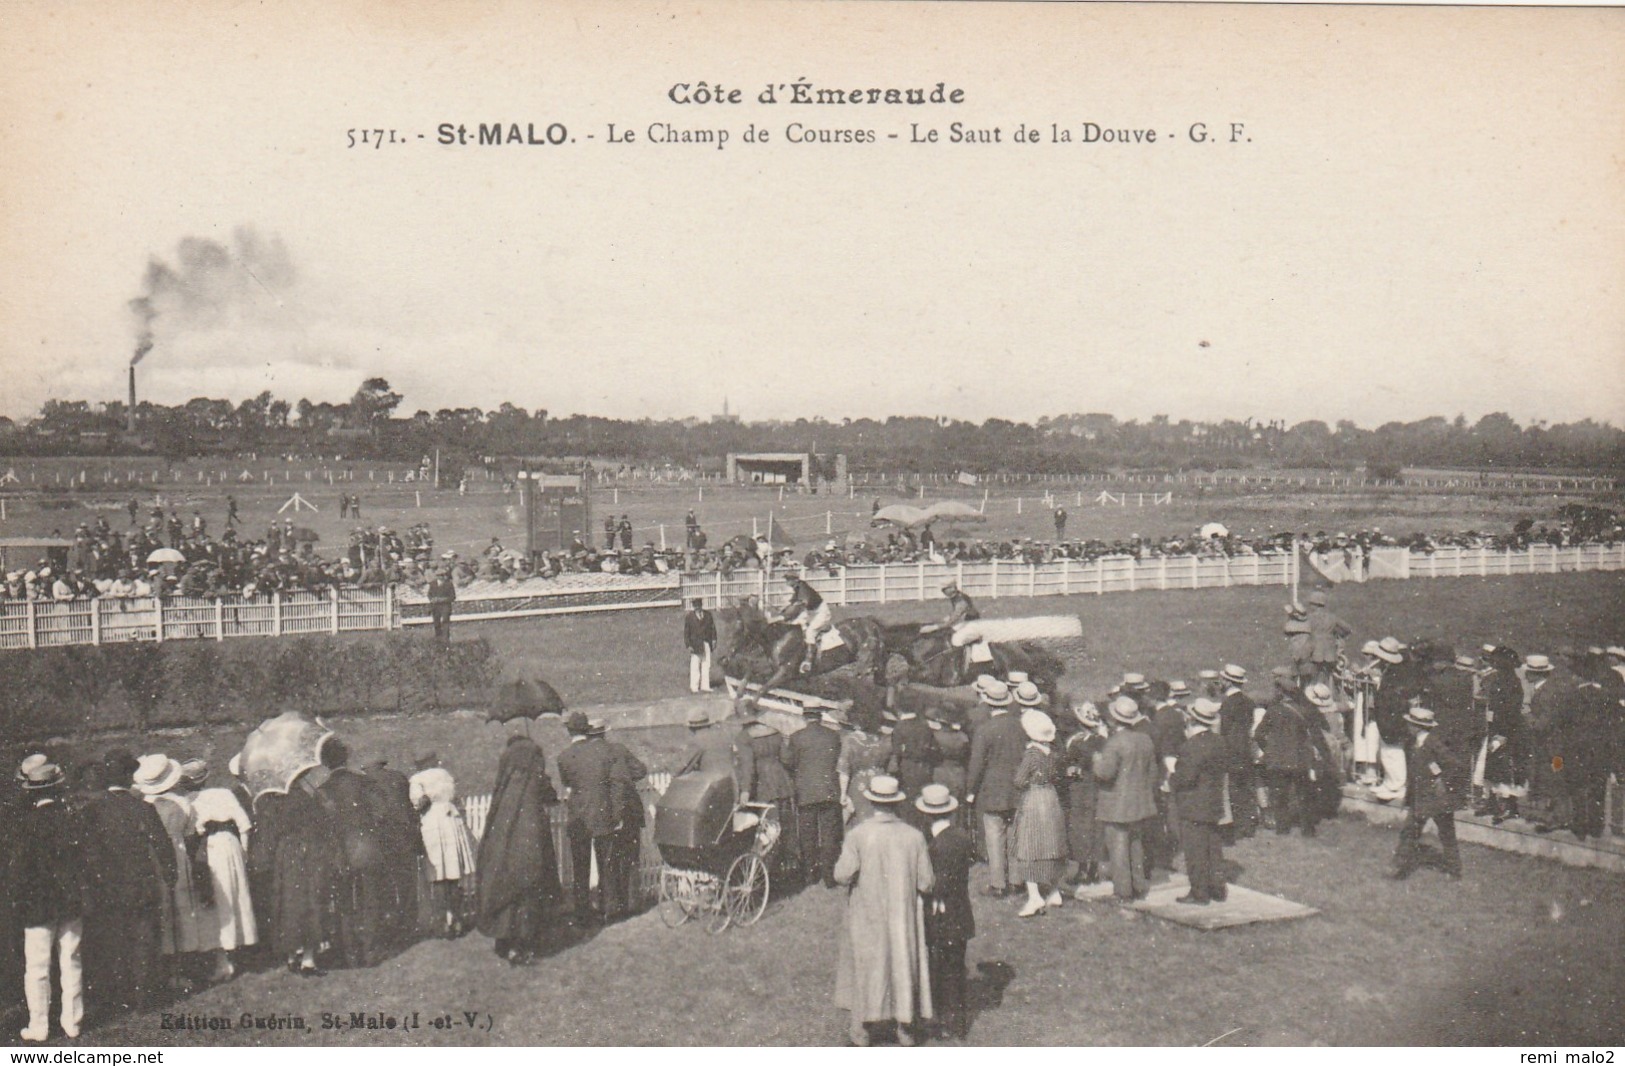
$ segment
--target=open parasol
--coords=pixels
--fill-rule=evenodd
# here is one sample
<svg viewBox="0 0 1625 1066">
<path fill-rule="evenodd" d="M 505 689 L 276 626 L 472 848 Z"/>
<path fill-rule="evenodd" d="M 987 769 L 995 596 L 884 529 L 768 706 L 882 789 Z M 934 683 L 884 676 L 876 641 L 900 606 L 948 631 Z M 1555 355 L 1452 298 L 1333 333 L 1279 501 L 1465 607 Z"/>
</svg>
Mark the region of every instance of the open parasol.
<svg viewBox="0 0 1625 1066">
<path fill-rule="evenodd" d="M 175 548 L 160 548 L 150 553 L 146 560 L 149 564 L 158 563 L 185 563 L 185 555 Z"/>
<path fill-rule="evenodd" d="M 1223 524 L 1216 522 L 1211 522 L 1200 527 L 1199 534 L 1204 540 L 1213 537 L 1227 537 L 1229 533 L 1228 529 Z"/>
<path fill-rule="evenodd" d="M 894 504 L 882 508 L 872 515 L 871 524 L 886 522 L 908 527 L 923 524 L 929 521 L 930 517 L 926 511 L 906 504 Z"/>
<path fill-rule="evenodd" d="M 516 679 L 501 684 L 494 695 L 487 718 L 487 722 L 506 722 L 516 719 L 530 719 L 545 715 L 558 715 L 564 712 L 565 706 L 561 697 L 553 687 L 545 681 L 538 678 L 533 680 Z"/>
<path fill-rule="evenodd" d="M 948 500 L 936 503 L 925 509 L 926 522 L 942 521 L 946 523 L 963 522 L 986 522 L 988 517 L 974 507 L 961 501 Z"/>
<path fill-rule="evenodd" d="M 292 710 L 264 722 L 246 738 L 240 760 L 242 776 L 254 800 L 266 793 L 287 793 L 293 781 L 300 773 L 319 765 L 322 744 L 335 734 L 320 721 Z"/>
</svg>

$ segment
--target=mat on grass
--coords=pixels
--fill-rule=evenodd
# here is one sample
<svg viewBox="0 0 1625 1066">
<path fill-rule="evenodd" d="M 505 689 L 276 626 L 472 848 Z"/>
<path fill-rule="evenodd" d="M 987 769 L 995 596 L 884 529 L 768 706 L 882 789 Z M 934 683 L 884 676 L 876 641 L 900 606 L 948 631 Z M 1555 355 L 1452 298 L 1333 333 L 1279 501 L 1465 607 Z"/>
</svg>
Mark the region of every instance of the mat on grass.
<svg viewBox="0 0 1625 1066">
<path fill-rule="evenodd" d="M 1316 915 L 1319 910 L 1299 903 L 1234 884 L 1228 885 L 1226 901 L 1199 905 L 1176 903 L 1176 898 L 1187 893 L 1190 884 L 1184 874 L 1173 874 L 1167 880 L 1151 885 L 1147 898 L 1130 905 L 1134 909 L 1196 929 L 1211 930 L 1262 922 L 1291 920 Z M 1113 894 L 1109 881 L 1084 887 L 1084 895 L 1087 900 L 1109 902 Z"/>
</svg>

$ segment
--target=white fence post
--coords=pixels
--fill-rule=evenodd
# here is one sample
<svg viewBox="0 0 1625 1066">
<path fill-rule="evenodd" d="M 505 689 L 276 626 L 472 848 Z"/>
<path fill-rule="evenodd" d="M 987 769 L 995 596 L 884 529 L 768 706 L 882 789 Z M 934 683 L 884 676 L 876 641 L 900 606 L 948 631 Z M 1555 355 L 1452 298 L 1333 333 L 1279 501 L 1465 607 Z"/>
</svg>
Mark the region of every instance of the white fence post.
<svg viewBox="0 0 1625 1066">
<path fill-rule="evenodd" d="M 991 560 L 990 581 L 990 590 L 989 594 L 990 598 L 997 598 L 998 594 L 998 566 L 999 560 L 995 558 Z"/>
<path fill-rule="evenodd" d="M 395 621 L 394 610 L 393 585 L 387 582 L 384 587 L 383 629 L 387 631 L 398 627 Z M 679 599 L 681 599 L 681 576 L 679 576 Z"/>
<path fill-rule="evenodd" d="M 216 637 L 217 641 L 224 641 L 224 607 L 223 598 L 217 596 L 215 599 L 215 609 Z"/>
<path fill-rule="evenodd" d="M 882 563 L 878 568 L 879 587 L 878 588 L 878 602 L 882 604 L 886 603 L 886 575 L 888 567 Z"/>
<path fill-rule="evenodd" d="M 280 591 L 272 591 L 272 635 L 279 636 L 283 635 Z"/>
<path fill-rule="evenodd" d="M 923 559 L 918 561 L 917 566 L 917 599 L 923 603 L 926 599 L 925 562 Z"/>
<path fill-rule="evenodd" d="M 38 646 L 36 601 L 28 599 L 26 608 L 28 647 L 32 650 Z"/>
<path fill-rule="evenodd" d="M 156 621 L 155 640 L 160 643 L 165 640 L 165 601 L 162 596 L 154 595 L 153 600 L 155 609 Z"/>
<path fill-rule="evenodd" d="M 1029 597 L 1036 596 L 1036 576 L 1038 567 L 1037 564 L 1029 563 L 1029 586 L 1028 593 Z"/>
<path fill-rule="evenodd" d="M 90 602 L 91 645 L 101 645 L 101 600 L 93 597 Z"/>
<path fill-rule="evenodd" d="M 844 606 L 848 605 L 848 568 L 844 565 L 840 567 L 839 576 L 839 590 L 840 604 Z"/>
<path fill-rule="evenodd" d="M 720 569 L 716 575 L 715 603 L 712 608 L 720 610 L 723 606 L 723 577 Z"/>
<path fill-rule="evenodd" d="M 1069 557 L 1063 556 L 1061 560 L 1061 579 L 1062 594 L 1067 595 L 1071 594 L 1070 580 L 1070 561 Z"/>
<path fill-rule="evenodd" d="M 1158 587 L 1162 590 L 1167 590 L 1168 586 L 1167 561 L 1167 556 L 1159 556 L 1159 582 Z"/>
</svg>

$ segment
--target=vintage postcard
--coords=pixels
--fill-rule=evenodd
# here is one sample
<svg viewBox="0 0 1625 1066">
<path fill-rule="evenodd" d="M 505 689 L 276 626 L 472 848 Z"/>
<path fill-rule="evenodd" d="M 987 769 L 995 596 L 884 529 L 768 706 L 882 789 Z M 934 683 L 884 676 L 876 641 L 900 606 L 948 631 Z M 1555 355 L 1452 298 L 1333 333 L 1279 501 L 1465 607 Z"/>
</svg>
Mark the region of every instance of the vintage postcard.
<svg viewBox="0 0 1625 1066">
<path fill-rule="evenodd" d="M 1598 1064 L 1625 1040 L 1625 610 L 1625 19 L 1619 9 L 948 2 L 202 2 L 9 0 L 0 25 L 0 1042 L 45 1054 L 108 1046 L 191 1059 L 244 1048 L 429 1049 L 445 1046 L 1498 1046 Z"/>
</svg>

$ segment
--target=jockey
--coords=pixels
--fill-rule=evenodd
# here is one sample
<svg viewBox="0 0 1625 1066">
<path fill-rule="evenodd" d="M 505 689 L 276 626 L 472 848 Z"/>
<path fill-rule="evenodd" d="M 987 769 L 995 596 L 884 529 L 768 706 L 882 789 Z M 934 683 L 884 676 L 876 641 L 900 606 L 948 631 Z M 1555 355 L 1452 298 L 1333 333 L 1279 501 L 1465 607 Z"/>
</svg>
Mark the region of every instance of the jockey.
<svg viewBox="0 0 1625 1066">
<path fill-rule="evenodd" d="M 792 598 L 781 615 L 783 621 L 799 624 L 802 628 L 806 650 L 800 673 L 805 674 L 811 671 L 821 635 L 833 628 L 833 619 L 829 608 L 818 591 L 794 572 L 785 575 L 792 592 Z"/>
<path fill-rule="evenodd" d="M 922 635 L 946 630 L 951 632 L 950 643 L 955 647 L 962 647 L 976 642 L 975 634 L 966 631 L 966 627 L 980 618 L 979 612 L 971 598 L 960 589 L 955 581 L 950 580 L 941 587 L 942 592 L 948 600 L 951 609 L 942 622 L 923 625 L 920 631 Z M 966 669 L 970 669 L 967 657 Z"/>
</svg>

